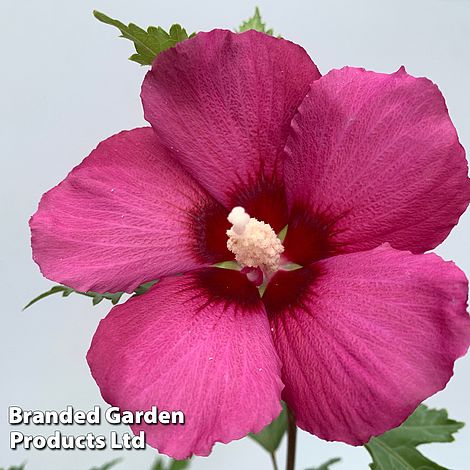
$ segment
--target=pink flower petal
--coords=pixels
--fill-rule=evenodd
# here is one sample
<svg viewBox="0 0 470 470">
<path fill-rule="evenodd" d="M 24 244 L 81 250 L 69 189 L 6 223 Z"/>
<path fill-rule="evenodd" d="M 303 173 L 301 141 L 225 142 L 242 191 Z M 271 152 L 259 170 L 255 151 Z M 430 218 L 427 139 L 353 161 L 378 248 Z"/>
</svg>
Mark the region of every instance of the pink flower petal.
<svg viewBox="0 0 470 470">
<path fill-rule="evenodd" d="M 398 249 L 410 250 L 417 253 L 431 249 L 443 241 L 466 208 L 470 199 L 470 182 L 467 176 L 467 162 L 442 96 L 437 87 L 427 79 L 410 77 L 403 69 L 392 75 L 375 73 L 352 68 L 333 71 L 314 83 L 293 121 L 291 134 L 286 147 L 288 156 L 285 168 L 285 177 L 289 205 L 300 225 L 309 212 L 319 227 L 325 227 L 329 235 L 330 250 L 339 253 L 367 250 L 386 242 Z M 286 245 L 298 246 L 301 234 L 293 232 L 287 234 Z M 314 226 L 305 228 L 305 232 L 313 231 Z M 320 233 L 315 238 L 323 238 Z"/>
<path fill-rule="evenodd" d="M 367 442 L 371 436 L 378 435 L 402 423 L 423 400 L 445 387 L 452 375 L 455 360 L 465 354 L 470 342 L 470 316 L 466 313 L 467 281 L 464 274 L 452 263 L 443 261 L 435 254 L 415 255 L 383 246 L 371 251 L 337 256 L 316 263 L 309 268 L 279 274 L 272 280 L 263 297 L 270 320 L 277 349 L 283 365 L 284 398 L 296 416 L 300 427 L 326 440 L 335 440 L 357 445 Z"/>
<path fill-rule="evenodd" d="M 158 56 L 143 83 L 142 98 L 146 119 L 151 123 L 162 142 L 174 151 L 175 158 L 214 196 L 228 207 L 243 203 L 259 184 L 268 186 L 272 180 L 282 179 L 281 157 L 288 133 L 291 119 L 313 80 L 320 78 L 318 70 L 305 51 L 298 45 L 254 31 L 238 34 L 222 30 L 215 30 L 208 33 L 201 33 Z"/>
<path fill-rule="evenodd" d="M 96 150 L 70 173 L 64 181 L 44 195 L 31 221 L 33 256 L 46 277 L 82 291 L 131 291 L 140 284 L 167 274 L 182 272 L 227 259 L 229 255 L 226 248 L 226 211 L 200 188 L 197 183 L 169 158 L 167 152 L 158 142 L 151 128 L 142 128 L 118 134 L 101 143 Z"/>
<path fill-rule="evenodd" d="M 97 382 L 106 401 L 125 410 L 148 410 L 154 404 L 162 410 L 183 410 L 186 421 L 184 425 L 159 425 L 133 426 L 134 432 L 145 430 L 148 443 L 164 453 L 179 459 L 194 455 L 208 455 L 215 442 L 226 442 L 244 437 L 248 432 L 258 432 L 279 414 L 282 385 L 280 378 L 280 364 L 273 345 L 267 318 L 256 288 L 240 272 L 213 268 L 178 277 L 168 278 L 159 283 L 147 293 L 112 309 L 111 313 L 100 323 L 87 357 L 93 376 Z"/>
</svg>

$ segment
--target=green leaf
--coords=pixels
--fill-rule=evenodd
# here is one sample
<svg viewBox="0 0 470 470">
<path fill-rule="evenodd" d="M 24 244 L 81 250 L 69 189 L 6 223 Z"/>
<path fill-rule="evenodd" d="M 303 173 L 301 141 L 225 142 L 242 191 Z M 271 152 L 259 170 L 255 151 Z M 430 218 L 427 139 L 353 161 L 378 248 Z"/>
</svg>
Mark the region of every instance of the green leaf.
<svg viewBox="0 0 470 470">
<path fill-rule="evenodd" d="M 158 282 L 158 280 L 154 280 L 143 284 L 136 288 L 134 292 L 136 296 L 137 295 L 141 295 L 145 293 L 154 285 Z"/>
<path fill-rule="evenodd" d="M 183 470 L 189 467 L 190 463 L 190 460 L 175 460 L 171 459 L 168 463 L 168 467 L 162 459 L 158 458 L 153 465 L 150 470 Z"/>
<path fill-rule="evenodd" d="M 99 467 L 94 467 L 90 470 L 108 470 L 112 468 L 123 460 L 120 458 L 117 459 L 113 460 Z"/>
<path fill-rule="evenodd" d="M 26 463 L 24 463 L 19 466 L 12 466 L 5 470 L 24 470 L 25 468 Z M 0 470 L 4 470 L 3 466 L 2 468 L 1 466 Z"/>
<path fill-rule="evenodd" d="M 108 293 L 99 293 L 91 291 L 83 292 L 77 291 L 69 287 L 61 285 L 54 286 L 48 291 L 41 294 L 29 302 L 23 309 L 23 311 L 39 301 L 54 294 L 61 293 L 63 297 L 67 297 L 73 293 L 92 298 L 92 304 L 96 305 L 105 300 L 109 300 L 114 305 L 116 305 L 124 294 L 124 292 Z M 136 288 L 134 292 L 135 295 L 141 295 L 148 291 L 152 286 L 158 282 L 158 280 L 154 280 L 143 284 Z"/>
<path fill-rule="evenodd" d="M 185 460 L 179 461 L 171 459 L 167 466 L 162 459 L 157 459 L 153 465 L 152 464 L 151 470 L 184 470 L 190 466 L 190 460 Z M 95 467 L 89 470 L 109 470 L 114 467 L 124 459 L 118 458 L 102 465 L 103 466 Z M 13 466 L 8 468 L 7 470 L 25 470 L 25 463 L 20 466 Z M 4 470 L 2 467 L 0 470 Z"/>
<path fill-rule="evenodd" d="M 175 460 L 172 460 L 170 465 L 168 468 L 168 470 L 183 470 L 189 467 L 190 463 L 190 461 L 188 460 L 179 461 Z"/>
<path fill-rule="evenodd" d="M 339 458 L 332 458 L 318 467 L 313 467 L 305 470 L 330 470 L 330 466 L 334 465 L 334 464 L 339 462 L 342 460 Z"/>
<path fill-rule="evenodd" d="M 189 36 L 184 28 L 178 24 L 174 24 L 167 33 L 162 27 L 149 26 L 146 30 L 132 23 L 127 25 L 100 12 L 95 10 L 93 14 L 99 21 L 115 27 L 120 30 L 121 36 L 133 42 L 135 47 L 136 51 L 129 59 L 142 65 L 151 65 L 156 56 L 160 53 L 172 47 L 178 43 L 193 36 L 195 33 Z"/>
<path fill-rule="evenodd" d="M 441 442 L 454 442 L 454 435 L 465 424 L 449 419 L 446 410 L 429 409 L 424 405 L 420 405 L 414 413 L 400 426 L 378 437 L 373 438 L 365 446 L 374 461 L 370 465 L 371 470 L 446 470 L 445 468 L 428 459 L 415 448 L 422 444 Z"/>
<path fill-rule="evenodd" d="M 103 465 L 98 467 L 94 467 L 90 470 L 109 470 L 122 461 L 122 459 L 118 458 Z M 8 468 L 7 470 L 25 470 L 25 463 L 20 466 L 13 466 Z M 184 468 L 185 467 L 180 467 L 180 469 L 175 469 L 177 470 Z M 5 470 L 2 468 L 0 468 L 0 470 Z"/>
<path fill-rule="evenodd" d="M 62 293 L 62 297 L 67 297 L 73 293 L 85 296 L 92 298 L 92 304 L 95 305 L 99 304 L 104 299 L 111 301 L 113 305 L 117 304 L 121 298 L 124 292 L 111 293 L 99 293 L 91 291 L 85 292 L 80 292 L 66 286 L 61 285 L 57 285 L 52 287 L 49 291 L 41 294 L 29 302 L 23 309 L 23 311 L 25 310 L 40 300 L 54 294 L 58 293 Z"/>
<path fill-rule="evenodd" d="M 238 32 L 244 32 L 252 29 L 261 32 L 265 33 L 269 35 L 273 35 L 273 29 L 266 29 L 266 24 L 262 22 L 260 11 L 256 6 L 254 15 L 246 21 L 242 23 L 242 24 L 239 28 Z"/>
<path fill-rule="evenodd" d="M 249 436 L 253 439 L 259 444 L 266 450 L 271 453 L 275 452 L 279 446 L 282 439 L 287 429 L 288 422 L 287 421 L 287 416 L 286 407 L 283 402 L 283 408 L 279 416 L 270 424 L 266 426 L 263 430 L 256 434 L 250 433 Z"/>
<path fill-rule="evenodd" d="M 29 302 L 23 309 L 24 310 L 28 308 L 40 300 L 41 300 L 51 295 L 58 293 L 62 293 L 62 296 L 65 297 L 69 296 L 72 292 L 76 292 L 74 290 L 65 286 L 59 285 L 55 286 L 53 286 L 50 290 L 39 295 Z"/>
</svg>

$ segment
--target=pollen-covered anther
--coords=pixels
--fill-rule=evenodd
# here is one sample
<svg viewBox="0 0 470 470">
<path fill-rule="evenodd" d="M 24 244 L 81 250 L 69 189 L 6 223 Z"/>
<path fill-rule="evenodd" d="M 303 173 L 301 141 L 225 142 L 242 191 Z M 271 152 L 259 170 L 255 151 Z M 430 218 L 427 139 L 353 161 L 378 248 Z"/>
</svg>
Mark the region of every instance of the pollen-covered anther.
<svg viewBox="0 0 470 470">
<path fill-rule="evenodd" d="M 270 274 L 274 272 L 279 268 L 280 256 L 284 250 L 282 243 L 270 225 L 249 216 L 242 207 L 235 207 L 229 214 L 228 219 L 233 225 L 227 232 L 228 237 L 227 246 L 230 251 L 234 253 L 236 261 L 242 266 L 251 267 L 260 267 L 266 274 Z"/>
</svg>

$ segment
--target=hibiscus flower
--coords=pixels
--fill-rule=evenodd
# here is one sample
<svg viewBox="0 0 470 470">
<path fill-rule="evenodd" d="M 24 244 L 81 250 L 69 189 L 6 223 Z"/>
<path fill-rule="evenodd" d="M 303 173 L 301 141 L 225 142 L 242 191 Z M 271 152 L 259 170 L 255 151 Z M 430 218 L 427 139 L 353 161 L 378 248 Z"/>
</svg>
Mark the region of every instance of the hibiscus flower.
<svg viewBox="0 0 470 470">
<path fill-rule="evenodd" d="M 227 442 L 261 430 L 279 414 L 284 399 L 300 427 L 322 438 L 357 445 L 400 424 L 424 399 L 444 388 L 452 375 L 455 360 L 466 353 L 470 340 L 470 320 L 466 311 L 467 279 L 454 264 L 427 252 L 443 241 L 468 205 L 470 192 L 465 155 L 438 88 L 425 78 L 413 78 L 402 69 L 390 75 L 349 67 L 322 75 L 304 50 L 291 42 L 252 31 L 240 34 L 217 30 L 199 34 L 158 55 L 142 86 L 143 108 L 150 127 L 122 132 L 104 141 L 56 187 L 44 195 L 31 221 L 33 256 L 46 277 L 82 291 L 131 291 L 144 282 L 160 279 L 148 292 L 113 308 L 99 324 L 86 359 L 105 401 L 124 410 L 149 410 L 153 404 L 164 410 L 182 410 L 186 417 L 185 425 L 134 425 L 134 431 L 146 430 L 149 444 L 174 458 L 209 454 L 214 442 Z M 239 269 L 222 269 L 213 265 L 235 260 Z M 284 241 L 277 236 L 287 225 Z"/>
</svg>

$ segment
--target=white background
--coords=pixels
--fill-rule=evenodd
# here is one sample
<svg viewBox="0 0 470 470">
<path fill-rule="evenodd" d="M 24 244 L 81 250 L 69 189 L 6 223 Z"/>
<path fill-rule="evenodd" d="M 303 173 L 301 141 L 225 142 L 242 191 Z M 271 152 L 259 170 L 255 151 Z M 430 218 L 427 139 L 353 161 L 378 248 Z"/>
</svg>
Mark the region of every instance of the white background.
<svg viewBox="0 0 470 470">
<path fill-rule="evenodd" d="M 103 401 L 86 365 L 85 355 L 98 321 L 108 311 L 107 303 L 93 308 L 89 299 L 73 296 L 67 299 L 51 297 L 23 313 L 21 309 L 29 299 L 50 287 L 51 283 L 42 278 L 31 258 L 27 220 L 35 210 L 41 194 L 56 184 L 103 139 L 123 129 L 143 125 L 139 88 L 146 69 L 126 60 L 132 51 L 132 44 L 117 37 L 117 31 L 94 20 L 90 12 L 95 8 L 124 21 L 168 27 L 174 22 L 180 22 L 190 31 L 209 30 L 215 27 L 232 28 L 252 14 L 255 4 L 250 0 L 239 0 L 230 4 L 215 0 L 143 1 L 107 1 L 1 0 L 0 23 L 0 93 L 1 191 L 0 265 L 2 294 L 0 336 L 0 467 L 28 461 L 27 470 L 86 470 L 120 455 L 125 458 L 118 470 L 147 470 L 155 455 L 154 450 L 128 452 L 96 451 L 9 451 L 8 444 L 7 406 L 15 403 L 27 409 L 61 409 L 68 404 L 86 410 Z M 427 76 L 438 83 L 446 98 L 451 114 L 465 147 L 470 147 L 470 55 L 470 5 L 466 0 L 320 1 L 258 1 L 266 22 L 285 37 L 303 45 L 324 74 L 331 68 L 351 65 L 391 73 L 404 64 L 413 75 Z M 434 406 L 446 407 L 452 417 L 468 422 L 469 426 L 458 434 L 457 443 L 423 447 L 424 452 L 444 465 L 459 470 L 470 469 L 470 407 L 468 400 L 470 361 L 468 356 L 457 363 L 456 374 L 446 389 L 427 402 Z M 228 445 L 217 445 L 209 458 L 196 458 L 192 469 L 270 469 L 269 457 L 252 441 L 245 439 Z M 369 459 L 364 449 L 323 442 L 305 433 L 299 433 L 298 469 L 314 465 L 334 456 L 341 456 L 344 460 L 336 469 L 366 469 Z M 470 217 L 468 213 L 437 252 L 446 259 L 453 259 L 470 274 L 470 256 L 468 248 Z M 108 434 L 112 426 L 63 428 L 66 433 L 93 432 Z M 38 433 L 41 429 L 25 428 L 25 432 Z M 279 458 L 284 458 L 284 442 Z"/>
</svg>

